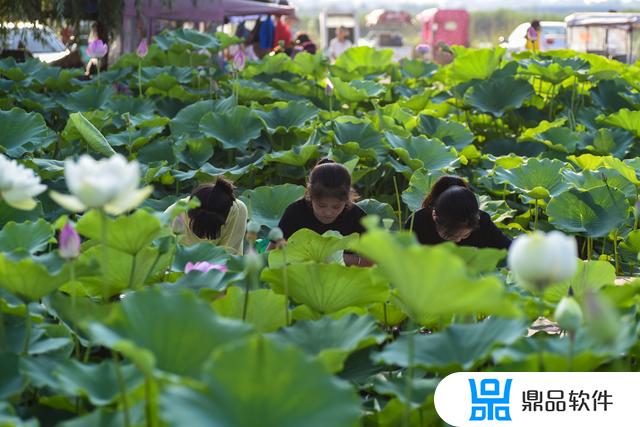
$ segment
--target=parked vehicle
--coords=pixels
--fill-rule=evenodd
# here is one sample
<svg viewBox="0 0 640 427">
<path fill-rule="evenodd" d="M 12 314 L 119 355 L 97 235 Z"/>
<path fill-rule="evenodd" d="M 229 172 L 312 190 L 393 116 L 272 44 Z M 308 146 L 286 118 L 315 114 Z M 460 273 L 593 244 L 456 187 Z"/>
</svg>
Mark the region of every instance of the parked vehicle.
<svg viewBox="0 0 640 427">
<path fill-rule="evenodd" d="M 320 43 L 320 48 L 324 50 L 328 48 L 330 42 L 336 35 L 338 28 L 343 27 L 348 30 L 348 39 L 356 46 L 359 40 L 360 36 L 359 26 L 355 12 L 334 12 L 324 10 L 319 15 Z"/>
<path fill-rule="evenodd" d="M 462 9 L 445 9 L 431 8 L 423 11 L 415 17 L 420 22 L 422 31 L 422 43 L 428 45 L 432 51 L 441 42 L 447 45 L 456 45 L 469 46 L 469 15 L 467 11 Z"/>
<path fill-rule="evenodd" d="M 65 46 L 53 30 L 49 27 L 39 24 L 21 23 L 5 23 L 1 25 L 3 34 L 0 37 L 1 57 L 13 57 L 19 61 L 23 61 L 29 57 L 33 57 L 47 63 L 51 63 L 61 59 L 70 54 L 70 50 Z"/>
<path fill-rule="evenodd" d="M 360 40 L 358 44 L 373 47 L 377 49 L 391 49 L 393 52 L 393 60 L 398 61 L 404 58 L 411 58 L 412 54 L 412 47 L 406 45 L 403 37 L 399 32 L 385 31 L 380 31 L 374 30 L 367 33 L 366 37 Z"/>
<path fill-rule="evenodd" d="M 540 21 L 541 27 L 540 50 L 545 51 L 564 49 L 567 47 L 567 28 L 565 23 L 560 21 Z M 530 22 L 526 22 L 519 25 L 512 31 L 507 40 L 500 43 L 500 46 L 506 48 L 508 53 L 520 52 L 526 50 L 526 33 L 530 26 Z"/>
<path fill-rule="evenodd" d="M 574 13 L 565 18 L 567 29 L 567 42 L 569 48 L 581 52 L 593 53 L 601 55 L 627 63 L 632 63 L 640 59 L 640 13 L 621 13 L 605 12 L 603 13 Z"/>
</svg>

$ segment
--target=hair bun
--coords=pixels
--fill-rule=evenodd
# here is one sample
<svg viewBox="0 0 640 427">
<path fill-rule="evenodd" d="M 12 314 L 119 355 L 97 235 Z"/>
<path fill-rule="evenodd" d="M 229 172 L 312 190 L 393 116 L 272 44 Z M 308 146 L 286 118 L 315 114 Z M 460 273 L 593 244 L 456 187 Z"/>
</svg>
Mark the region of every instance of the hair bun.
<svg viewBox="0 0 640 427">
<path fill-rule="evenodd" d="M 316 164 L 316 166 L 318 166 L 324 164 L 332 164 L 336 163 L 335 161 L 325 157 L 325 158 L 320 159 Z"/>
</svg>

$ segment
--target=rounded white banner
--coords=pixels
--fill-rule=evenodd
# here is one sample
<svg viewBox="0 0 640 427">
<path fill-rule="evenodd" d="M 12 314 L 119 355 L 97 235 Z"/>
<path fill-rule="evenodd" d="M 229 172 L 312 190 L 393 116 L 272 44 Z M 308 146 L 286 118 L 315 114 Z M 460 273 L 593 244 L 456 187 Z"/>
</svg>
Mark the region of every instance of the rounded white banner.
<svg viewBox="0 0 640 427">
<path fill-rule="evenodd" d="M 490 426 L 544 427 L 579 425 L 583 427 L 610 425 L 630 425 L 637 416 L 640 405 L 638 394 L 640 387 L 640 372 L 495 372 L 459 372 L 447 376 L 438 385 L 434 397 L 437 413 L 448 424 L 458 427 L 469 426 L 475 427 Z"/>
</svg>

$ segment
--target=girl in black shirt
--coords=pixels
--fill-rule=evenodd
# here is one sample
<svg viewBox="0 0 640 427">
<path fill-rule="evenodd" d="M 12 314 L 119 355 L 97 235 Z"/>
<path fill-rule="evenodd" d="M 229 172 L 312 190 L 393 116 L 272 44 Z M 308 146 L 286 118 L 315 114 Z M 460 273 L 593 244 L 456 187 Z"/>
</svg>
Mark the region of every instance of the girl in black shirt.
<svg viewBox="0 0 640 427">
<path fill-rule="evenodd" d="M 435 244 L 447 241 L 452 241 L 459 245 L 483 248 L 488 247 L 500 249 L 508 249 L 512 241 L 500 231 L 486 212 L 480 210 L 476 197 L 463 180 L 457 177 L 449 176 L 443 176 L 435 183 L 431 191 L 424 201 L 421 208 L 405 222 L 405 229 L 414 230 L 420 243 L 425 244 Z"/>
<path fill-rule="evenodd" d="M 327 159 L 322 159 L 312 170 L 310 174 L 306 192 L 303 198 L 294 202 L 287 207 L 278 225 L 286 239 L 301 228 L 306 228 L 321 234 L 329 230 L 334 230 L 345 236 L 355 233 L 362 233 L 366 231 L 359 221 L 367 214 L 354 203 L 357 196 L 351 187 L 351 179 L 348 169 L 344 166 Z M 369 261 L 353 253 L 344 253 L 345 265 L 370 265 Z"/>
</svg>

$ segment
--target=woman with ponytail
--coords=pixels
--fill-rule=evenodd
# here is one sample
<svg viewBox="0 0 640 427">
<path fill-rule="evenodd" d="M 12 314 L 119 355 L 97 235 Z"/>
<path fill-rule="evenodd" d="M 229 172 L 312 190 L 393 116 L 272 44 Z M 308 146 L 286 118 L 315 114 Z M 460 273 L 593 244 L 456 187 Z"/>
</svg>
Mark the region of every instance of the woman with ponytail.
<svg viewBox="0 0 640 427">
<path fill-rule="evenodd" d="M 425 199 L 420 209 L 406 221 L 405 228 L 413 231 L 421 244 L 435 244 L 447 241 L 452 241 L 459 245 L 483 248 L 488 247 L 502 249 L 508 249 L 511 243 L 510 239 L 502 233 L 492 221 L 489 214 L 479 209 L 477 198 L 463 179 L 453 176 L 443 176 L 433 186 L 431 191 Z"/>
<path fill-rule="evenodd" d="M 192 192 L 189 198 L 182 199 L 187 202 L 195 197 L 199 200 L 200 206 L 177 216 L 173 223 L 173 230 L 182 234 L 180 243 L 184 245 L 192 245 L 204 241 L 210 242 L 222 247 L 232 254 L 241 255 L 243 251 L 243 241 L 245 233 L 247 218 L 247 209 L 244 203 L 235 197 L 233 184 L 220 176 L 215 183 L 208 183 L 197 186 Z M 168 208 L 166 212 L 170 211 L 177 205 L 175 204 Z"/>
</svg>

